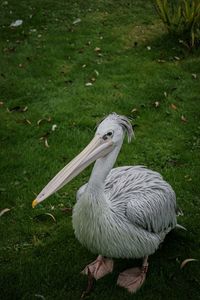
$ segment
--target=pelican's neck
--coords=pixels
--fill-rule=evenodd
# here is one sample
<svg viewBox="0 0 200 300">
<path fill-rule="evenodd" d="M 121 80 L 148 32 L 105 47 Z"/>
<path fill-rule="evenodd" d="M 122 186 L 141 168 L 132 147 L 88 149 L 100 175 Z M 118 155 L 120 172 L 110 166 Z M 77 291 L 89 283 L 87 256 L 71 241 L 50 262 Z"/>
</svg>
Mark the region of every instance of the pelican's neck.
<svg viewBox="0 0 200 300">
<path fill-rule="evenodd" d="M 121 144 L 115 147 L 109 154 L 104 157 L 100 158 L 95 162 L 90 178 L 88 183 L 88 187 L 90 190 L 101 191 L 102 191 L 103 193 L 104 189 L 105 180 L 108 174 L 113 167 L 121 148 L 122 144 L 121 142 Z"/>
</svg>

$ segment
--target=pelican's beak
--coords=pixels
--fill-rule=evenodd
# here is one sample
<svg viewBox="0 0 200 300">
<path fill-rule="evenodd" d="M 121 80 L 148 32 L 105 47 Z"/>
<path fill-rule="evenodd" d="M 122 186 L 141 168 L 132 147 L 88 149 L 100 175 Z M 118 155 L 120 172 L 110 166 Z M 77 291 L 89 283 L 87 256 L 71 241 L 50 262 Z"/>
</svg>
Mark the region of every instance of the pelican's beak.
<svg viewBox="0 0 200 300">
<path fill-rule="evenodd" d="M 104 140 L 101 136 L 97 134 L 84 150 L 69 163 L 50 181 L 44 188 L 37 197 L 32 203 L 33 209 L 37 204 L 41 202 L 60 189 L 69 182 L 82 171 L 93 162 L 99 158 L 104 156 L 108 154 L 113 148 L 113 143 L 111 139 Z"/>
</svg>

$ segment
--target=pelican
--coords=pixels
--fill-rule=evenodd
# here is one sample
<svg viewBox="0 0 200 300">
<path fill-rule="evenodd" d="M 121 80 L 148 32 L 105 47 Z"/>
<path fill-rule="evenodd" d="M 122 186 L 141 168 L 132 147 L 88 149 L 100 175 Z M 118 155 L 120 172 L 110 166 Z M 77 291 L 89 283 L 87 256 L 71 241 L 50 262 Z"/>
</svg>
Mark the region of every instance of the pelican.
<svg viewBox="0 0 200 300">
<path fill-rule="evenodd" d="M 96 161 L 93 168 L 89 181 L 78 190 L 77 195 L 77 201 L 73 209 L 72 219 L 75 235 L 81 244 L 88 248 L 93 253 L 98 255 L 97 259 L 85 267 L 82 273 L 97 280 L 109 273 L 113 271 L 113 258 L 143 258 L 142 266 L 138 268 L 131 268 L 120 273 L 117 282 L 118 285 L 125 288 L 132 293 L 136 292 L 142 285 L 145 279 L 148 268 L 148 256 L 154 253 L 162 242 L 167 234 L 177 226 L 177 215 L 179 211 L 176 204 L 176 198 L 175 193 L 170 185 L 164 180 L 160 174 L 143 166 L 126 166 L 113 168 L 126 134 L 129 142 L 134 135 L 130 121 L 127 117 L 111 113 L 99 124 L 94 137 L 87 147 L 75 158 L 64 167 L 44 188 L 33 202 L 32 205 L 34 207 L 41 202 L 64 186 L 94 161 Z"/>
</svg>

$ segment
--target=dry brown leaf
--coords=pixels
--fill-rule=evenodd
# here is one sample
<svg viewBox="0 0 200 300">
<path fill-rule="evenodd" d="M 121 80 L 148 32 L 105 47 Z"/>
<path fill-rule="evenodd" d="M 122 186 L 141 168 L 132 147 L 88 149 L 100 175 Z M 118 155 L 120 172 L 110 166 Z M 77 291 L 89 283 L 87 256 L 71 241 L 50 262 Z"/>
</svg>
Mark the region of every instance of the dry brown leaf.
<svg viewBox="0 0 200 300">
<path fill-rule="evenodd" d="M 55 223 L 56 221 L 56 219 L 53 214 L 49 213 L 46 213 L 44 214 L 52 218 Z"/>
<path fill-rule="evenodd" d="M 39 126 L 40 124 L 44 119 L 41 119 L 37 121 L 37 125 Z"/>
<path fill-rule="evenodd" d="M 46 299 L 43 295 L 39 294 L 35 294 L 36 299 L 37 298 L 41 298 L 39 299 L 45 300 Z"/>
<path fill-rule="evenodd" d="M 57 127 L 57 124 L 53 124 L 52 127 L 52 131 L 55 131 Z"/>
<path fill-rule="evenodd" d="M 10 211 L 10 209 L 8 208 L 4 208 L 6 209 L 1 210 L 0 215 L 0 217 L 4 215 L 6 212 Z"/>
<path fill-rule="evenodd" d="M 25 107 L 15 106 L 15 107 L 8 109 L 10 108 L 7 108 L 8 112 L 25 112 L 29 109 L 28 108 L 26 105 Z"/>
<path fill-rule="evenodd" d="M 51 117 L 47 117 L 49 118 L 39 119 L 37 122 L 38 127 L 41 123 L 46 122 L 51 122 Z"/>
<path fill-rule="evenodd" d="M 84 84 L 86 85 L 84 86 L 88 87 L 94 85 L 90 82 L 88 82 Z"/>
<path fill-rule="evenodd" d="M 71 23 L 74 25 L 75 25 L 81 22 L 81 20 L 82 19 L 78 18 L 76 19 Z"/>
<path fill-rule="evenodd" d="M 39 138 L 39 140 L 44 141 L 44 143 L 45 147 L 49 148 L 48 140 L 47 139 L 50 134 L 50 132 L 46 132 L 44 135 Z"/>
<path fill-rule="evenodd" d="M 37 215 L 33 218 L 39 220 L 43 220 L 41 219 L 46 216 L 50 217 L 56 224 L 56 219 L 53 214 L 49 213 L 43 213 L 38 215 Z"/>
<path fill-rule="evenodd" d="M 130 111 L 133 113 L 137 112 L 138 111 L 137 108 L 134 108 Z"/>
<path fill-rule="evenodd" d="M 171 107 L 173 110 L 177 110 L 177 106 L 176 105 L 172 103 L 171 106 Z"/>
<path fill-rule="evenodd" d="M 192 76 L 193 79 L 197 79 L 197 74 L 193 73 Z"/>
<path fill-rule="evenodd" d="M 26 123 L 28 123 L 30 126 L 32 124 L 30 120 L 29 119 L 25 119 Z"/>
<path fill-rule="evenodd" d="M 162 59 L 158 59 L 157 62 L 160 63 L 165 63 L 166 61 Z"/>
<path fill-rule="evenodd" d="M 183 114 L 181 117 L 181 121 L 186 122 L 187 122 L 187 120 Z"/>
<path fill-rule="evenodd" d="M 99 73 L 95 68 L 94 72 L 97 77 L 99 76 Z"/>
<path fill-rule="evenodd" d="M 196 259 L 188 258 L 190 259 L 186 259 L 181 263 L 180 268 L 181 269 L 189 262 L 195 261 L 199 261 Z"/>
<path fill-rule="evenodd" d="M 38 139 L 43 140 L 49 136 L 50 134 L 50 132 L 46 132 L 46 133 L 42 135 L 42 136 Z"/>
<path fill-rule="evenodd" d="M 73 208 L 69 207 L 65 207 L 60 209 L 62 210 L 60 211 L 65 212 L 72 212 Z"/>
<path fill-rule="evenodd" d="M 101 52 L 101 48 L 97 47 L 93 50 L 96 52 Z"/>
<path fill-rule="evenodd" d="M 47 138 L 44 139 L 45 147 L 49 148 L 49 146 Z"/>
<path fill-rule="evenodd" d="M 30 126 L 32 124 L 30 120 L 28 119 L 24 119 L 20 120 L 16 120 L 17 123 L 29 124 Z"/>
</svg>

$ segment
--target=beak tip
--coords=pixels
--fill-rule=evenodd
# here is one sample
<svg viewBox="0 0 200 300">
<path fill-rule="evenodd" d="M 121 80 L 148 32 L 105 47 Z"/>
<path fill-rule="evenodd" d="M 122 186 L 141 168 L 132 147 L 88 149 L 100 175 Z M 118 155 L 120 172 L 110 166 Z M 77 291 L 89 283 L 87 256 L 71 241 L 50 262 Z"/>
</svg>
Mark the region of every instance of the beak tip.
<svg viewBox="0 0 200 300">
<path fill-rule="evenodd" d="M 34 207 L 38 204 L 38 200 L 36 199 L 34 200 L 33 200 L 32 204 L 32 208 L 36 208 Z"/>
</svg>

